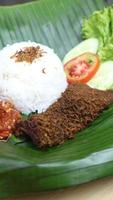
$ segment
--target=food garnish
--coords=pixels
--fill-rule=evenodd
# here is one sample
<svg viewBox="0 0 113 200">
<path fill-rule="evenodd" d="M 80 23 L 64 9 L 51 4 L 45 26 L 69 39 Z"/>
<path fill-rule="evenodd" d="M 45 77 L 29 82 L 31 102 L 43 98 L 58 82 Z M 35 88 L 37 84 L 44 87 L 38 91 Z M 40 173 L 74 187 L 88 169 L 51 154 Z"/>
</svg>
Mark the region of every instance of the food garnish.
<svg viewBox="0 0 113 200">
<path fill-rule="evenodd" d="M 112 65 L 113 57 L 113 7 L 111 6 L 109 7 L 102 9 L 104 10 L 94 11 L 93 14 L 89 17 L 85 19 L 84 18 L 82 29 L 82 36 L 85 40 L 83 41 L 74 48 L 67 53 L 63 60 L 64 64 L 68 63 L 71 59 L 81 55 L 83 51 L 84 52 L 91 52 L 94 46 L 95 53 L 98 55 L 100 62 L 100 66 L 98 70 L 96 72 L 91 78 L 91 79 L 85 81 L 88 85 L 95 88 L 104 90 L 109 89 L 113 89 L 113 78 L 112 80 L 113 74 L 113 69 Z M 73 78 L 68 76 L 68 80 L 69 84 L 74 82 Z M 72 69 L 72 73 L 73 75 L 73 71 Z M 75 74 L 75 69 L 74 72 Z M 67 74 L 68 75 L 68 71 Z"/>
<path fill-rule="evenodd" d="M 6 101 L 0 101 L 0 140 L 4 140 L 6 139 L 11 135 L 15 125 L 20 119 L 21 121 L 21 115 L 14 107 L 10 102 Z"/>
<path fill-rule="evenodd" d="M 13 58 L 14 58 L 16 62 L 21 62 L 25 61 L 29 63 L 31 63 L 37 58 L 38 58 L 42 57 L 44 53 L 45 53 L 43 49 L 40 48 L 40 46 L 35 47 L 33 46 L 29 47 L 25 47 L 24 49 L 18 51 L 12 56 L 10 57 Z"/>
<path fill-rule="evenodd" d="M 65 140 L 69 139 L 74 138 L 75 134 L 79 131 L 86 127 L 99 116 L 102 111 L 106 108 L 113 102 L 113 91 L 107 90 L 109 91 L 103 91 L 91 88 L 85 84 L 79 84 L 81 83 L 77 84 L 69 85 L 65 92 L 62 94 L 61 98 L 60 98 L 43 113 L 39 114 L 30 115 L 27 120 L 21 121 L 16 124 L 15 132 L 17 136 L 18 135 L 24 134 L 29 136 L 32 140 L 35 145 L 40 148 L 45 147 L 49 147 L 63 143 Z"/>
<path fill-rule="evenodd" d="M 99 63 L 100 64 L 98 56 L 95 54 L 87 52 L 88 53 L 85 53 L 71 60 L 67 63 L 64 65 L 64 69 L 66 73 L 68 83 L 73 84 L 77 82 L 86 83 L 95 75 L 99 67 Z"/>
<path fill-rule="evenodd" d="M 74 59 L 74 58 L 79 56 L 87 52 L 89 52 L 95 54 L 97 53 L 99 45 L 99 42 L 97 38 L 92 38 L 94 37 L 87 39 L 81 42 L 68 52 L 65 56 L 63 60 L 63 63 L 64 65 L 70 61 L 70 60 Z"/>
<path fill-rule="evenodd" d="M 94 37 L 98 39 L 99 43 L 98 54 L 101 61 L 104 61 L 113 60 L 113 6 L 108 6 L 110 7 L 105 8 L 102 10 L 97 11 L 93 12 L 93 13 L 89 18 L 85 19 L 84 18 L 82 29 L 82 33 L 83 39 L 88 39 Z"/>
<path fill-rule="evenodd" d="M 87 83 L 90 87 L 95 88 L 97 88 L 103 90 L 109 89 L 113 88 L 113 61 L 107 61 L 103 62 L 100 66 L 99 69 L 93 78 Z"/>
</svg>

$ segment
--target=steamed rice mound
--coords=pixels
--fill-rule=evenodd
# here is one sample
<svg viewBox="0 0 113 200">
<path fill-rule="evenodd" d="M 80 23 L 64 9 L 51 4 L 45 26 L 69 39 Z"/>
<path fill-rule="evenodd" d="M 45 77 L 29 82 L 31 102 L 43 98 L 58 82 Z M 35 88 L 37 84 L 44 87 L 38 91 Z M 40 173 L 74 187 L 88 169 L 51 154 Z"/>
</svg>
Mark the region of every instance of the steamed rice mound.
<svg viewBox="0 0 113 200">
<path fill-rule="evenodd" d="M 28 41 L 30 42 L 22 42 L 7 46 L 0 51 L 0 99 L 10 100 L 18 110 L 24 113 L 28 114 L 37 110 L 39 113 L 44 111 L 61 96 L 61 93 L 66 89 L 67 85 L 66 78 L 61 61 L 60 60 L 53 50 L 46 46 Z M 17 60 L 16 53 L 19 52 L 24 51 L 25 48 L 30 47 L 38 47 L 42 50 L 42 55 L 38 57 L 38 56 L 33 60 L 28 62 L 24 60 Z"/>
</svg>

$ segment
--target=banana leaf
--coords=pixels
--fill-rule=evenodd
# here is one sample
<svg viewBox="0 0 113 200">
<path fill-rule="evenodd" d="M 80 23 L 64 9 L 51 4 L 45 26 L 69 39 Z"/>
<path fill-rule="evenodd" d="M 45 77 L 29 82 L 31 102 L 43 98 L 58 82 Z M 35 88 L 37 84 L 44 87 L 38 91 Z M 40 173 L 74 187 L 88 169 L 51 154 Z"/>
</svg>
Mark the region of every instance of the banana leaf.
<svg viewBox="0 0 113 200">
<path fill-rule="evenodd" d="M 0 142 L 0 198 L 3 198 L 33 193 L 50 190 L 59 189 L 76 185 L 107 176 L 113 175 L 113 104 L 108 109 L 103 112 L 100 117 L 96 120 L 86 129 L 77 134 L 74 140 L 67 141 L 65 144 L 50 148 L 42 151 L 38 149 L 29 141 L 25 139 L 21 140 L 17 139 L 13 136 L 6 142 Z M 60 58 L 63 59 L 64 55 L 74 46 L 81 41 L 81 26 L 84 17 L 88 17 L 94 10 L 98 10 L 108 6 L 108 2 L 103 0 L 39 0 L 28 3 L 17 5 L 0 7 L 0 48 L 8 44 L 25 40 L 25 42 L 29 40 L 45 44 L 53 48 Z"/>
</svg>

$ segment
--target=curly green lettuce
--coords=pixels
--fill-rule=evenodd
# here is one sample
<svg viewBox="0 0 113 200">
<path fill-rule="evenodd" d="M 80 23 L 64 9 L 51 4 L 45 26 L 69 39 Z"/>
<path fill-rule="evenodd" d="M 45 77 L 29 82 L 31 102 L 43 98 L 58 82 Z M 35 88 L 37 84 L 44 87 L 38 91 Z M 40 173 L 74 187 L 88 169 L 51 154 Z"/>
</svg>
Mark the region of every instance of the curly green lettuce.
<svg viewBox="0 0 113 200">
<path fill-rule="evenodd" d="M 93 37 L 97 38 L 99 41 L 99 45 L 98 54 L 101 60 L 104 61 L 109 60 L 113 60 L 113 6 L 110 7 L 102 9 L 104 10 L 99 11 L 95 11 L 89 18 L 90 19 L 84 19 L 82 29 L 82 33 L 83 39 L 87 39 Z"/>
</svg>

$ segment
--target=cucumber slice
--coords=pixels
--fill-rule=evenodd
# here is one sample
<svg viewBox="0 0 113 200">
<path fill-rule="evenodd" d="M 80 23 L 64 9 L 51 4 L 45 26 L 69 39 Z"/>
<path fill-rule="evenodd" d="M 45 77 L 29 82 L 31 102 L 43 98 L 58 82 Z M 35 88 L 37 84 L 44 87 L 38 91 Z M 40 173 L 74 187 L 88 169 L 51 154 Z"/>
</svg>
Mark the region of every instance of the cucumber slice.
<svg viewBox="0 0 113 200">
<path fill-rule="evenodd" d="M 113 61 L 107 61 L 103 63 L 102 63 L 99 68 L 99 69 L 95 75 L 87 84 L 91 87 L 103 90 L 112 89 L 113 89 Z"/>
<path fill-rule="evenodd" d="M 63 60 L 63 64 L 65 64 L 72 59 L 86 52 L 97 53 L 98 48 L 99 44 L 98 39 L 94 38 L 91 38 L 83 41 L 71 50 L 66 54 Z"/>
</svg>

